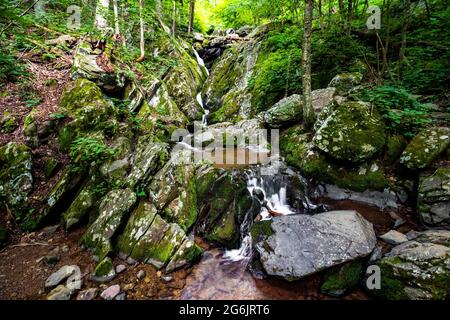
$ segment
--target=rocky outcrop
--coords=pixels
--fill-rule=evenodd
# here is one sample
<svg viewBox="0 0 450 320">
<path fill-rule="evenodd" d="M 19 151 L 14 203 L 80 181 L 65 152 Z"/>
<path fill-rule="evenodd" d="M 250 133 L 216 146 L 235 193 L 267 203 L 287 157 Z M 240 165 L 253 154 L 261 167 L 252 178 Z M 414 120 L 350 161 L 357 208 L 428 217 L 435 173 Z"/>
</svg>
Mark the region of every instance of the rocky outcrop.
<svg viewBox="0 0 450 320">
<path fill-rule="evenodd" d="M 450 228 L 450 168 L 439 168 L 431 176 L 422 176 L 420 179 L 418 191 L 418 197 L 417 210 L 423 222 L 430 226 L 437 227 L 441 227 Z"/>
<path fill-rule="evenodd" d="M 260 256 L 260 260 L 267 274 L 283 278 L 290 281 L 299 279 L 337 265 L 368 256 L 376 246 L 376 237 L 372 224 L 366 220 L 358 213 L 354 211 L 333 211 L 312 216 L 304 215 L 291 215 L 274 218 L 269 228 L 264 228 L 270 232 L 256 243 L 255 247 Z"/>
<path fill-rule="evenodd" d="M 354 163 L 360 163 L 369 160 L 382 149 L 385 144 L 385 140 L 384 124 L 381 118 L 376 111 L 371 109 L 370 105 L 359 101 L 353 102 L 345 102 L 328 117 L 317 131 L 313 139 L 314 146 L 338 160 L 347 161 Z"/>
<path fill-rule="evenodd" d="M 433 128 L 425 129 L 418 133 L 408 145 L 401 156 L 400 161 L 406 168 L 415 171 L 423 169 L 427 167 L 441 154 L 447 149 L 450 144 L 450 129 L 445 127 L 437 127 Z"/>
<path fill-rule="evenodd" d="M 303 99 L 301 95 L 293 95 L 280 101 L 268 110 L 260 114 L 259 117 L 263 123 L 267 125 L 272 128 L 278 128 L 294 123 L 301 121 L 303 117 Z"/>
<path fill-rule="evenodd" d="M 338 94 L 343 95 L 347 94 L 349 91 L 361 83 L 363 76 L 362 74 L 358 72 L 353 72 L 355 73 L 343 73 L 335 76 L 331 81 L 328 86 L 328 87 L 332 87 L 336 88 Z"/>
<path fill-rule="evenodd" d="M 113 237 L 117 232 L 119 227 L 125 222 L 131 209 L 134 205 L 136 201 L 136 194 L 129 189 L 128 189 L 110 191 L 105 197 L 100 205 L 98 218 L 92 223 L 83 236 L 80 241 L 83 246 L 93 251 L 94 255 L 100 260 L 104 259 L 113 249 L 111 241 Z"/>
<path fill-rule="evenodd" d="M 25 211 L 28 201 L 28 197 L 33 189 L 32 164 L 32 159 L 31 150 L 25 145 L 14 142 L 10 142 L 0 148 L 0 201 L 8 206 L 16 218 L 18 218 L 23 224 L 27 219 L 27 214 Z"/>
<path fill-rule="evenodd" d="M 406 299 L 419 300 L 443 300 L 448 297 L 450 290 L 450 231 L 426 231 L 422 233 L 415 233 L 408 237 L 412 240 L 403 243 L 395 247 L 376 263 L 381 272 L 381 289 L 370 290 L 371 293 L 383 298 L 395 300 L 402 300 Z"/>
</svg>

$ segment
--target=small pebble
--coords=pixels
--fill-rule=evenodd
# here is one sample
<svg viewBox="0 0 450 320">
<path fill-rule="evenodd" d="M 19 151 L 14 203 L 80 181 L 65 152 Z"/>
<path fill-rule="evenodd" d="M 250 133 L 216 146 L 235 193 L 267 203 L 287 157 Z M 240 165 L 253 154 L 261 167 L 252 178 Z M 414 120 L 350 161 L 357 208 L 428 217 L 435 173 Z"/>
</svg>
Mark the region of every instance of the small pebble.
<svg viewBox="0 0 450 320">
<path fill-rule="evenodd" d="M 114 285 L 107 288 L 107 289 L 102 292 L 100 296 L 104 299 L 107 300 L 113 300 L 120 292 L 120 286 L 118 285 Z"/>
<path fill-rule="evenodd" d="M 122 264 L 121 264 L 117 266 L 116 267 L 116 273 L 119 274 L 126 270 L 126 266 Z"/>
<path fill-rule="evenodd" d="M 137 273 L 137 278 L 140 280 L 142 280 L 146 275 L 145 271 L 141 270 Z"/>
</svg>

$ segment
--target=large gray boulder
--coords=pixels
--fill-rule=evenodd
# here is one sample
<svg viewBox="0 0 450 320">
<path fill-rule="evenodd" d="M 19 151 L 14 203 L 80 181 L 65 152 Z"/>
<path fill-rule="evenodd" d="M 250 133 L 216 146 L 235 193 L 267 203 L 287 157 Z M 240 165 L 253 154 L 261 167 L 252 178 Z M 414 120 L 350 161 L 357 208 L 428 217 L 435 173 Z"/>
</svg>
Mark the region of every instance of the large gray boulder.
<svg viewBox="0 0 450 320">
<path fill-rule="evenodd" d="M 414 232 L 412 237 L 410 234 L 411 241 L 405 242 L 395 247 L 380 260 L 376 263 L 380 269 L 381 273 L 381 288 L 378 290 L 370 290 L 370 292 L 382 298 L 400 300 L 410 299 L 415 300 L 444 300 L 449 296 L 450 288 L 450 231 L 440 230 L 421 232 Z"/>
<path fill-rule="evenodd" d="M 266 236 L 264 240 L 257 236 L 256 248 L 260 256 L 261 263 L 268 274 L 291 281 L 305 277 L 331 267 L 370 255 L 376 244 L 376 237 L 372 224 L 355 211 L 333 211 L 312 216 L 304 215 L 291 215 L 274 218 L 269 228 L 258 228 L 265 231 Z"/>
<path fill-rule="evenodd" d="M 333 87 L 337 89 L 338 94 L 342 95 L 346 94 L 352 89 L 362 83 L 363 76 L 361 73 L 357 72 L 352 72 L 354 73 L 344 73 L 336 75 L 331 81 L 328 86 L 329 87 Z"/>
<path fill-rule="evenodd" d="M 420 178 L 418 192 L 418 202 L 417 204 L 418 212 L 422 220 L 428 225 L 436 227 L 443 227 L 450 228 L 450 168 L 438 168 L 435 173 L 429 176 L 424 176 Z"/>
</svg>

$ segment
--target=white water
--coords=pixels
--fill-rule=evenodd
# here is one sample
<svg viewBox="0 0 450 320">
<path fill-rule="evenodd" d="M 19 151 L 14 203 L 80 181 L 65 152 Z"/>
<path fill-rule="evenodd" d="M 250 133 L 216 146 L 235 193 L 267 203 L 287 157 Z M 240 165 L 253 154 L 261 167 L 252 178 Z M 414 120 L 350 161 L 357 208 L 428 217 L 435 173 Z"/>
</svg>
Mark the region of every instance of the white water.
<svg viewBox="0 0 450 320">
<path fill-rule="evenodd" d="M 198 64 L 205 69 L 207 75 L 209 76 L 209 70 L 207 69 L 203 59 L 202 59 L 198 53 L 194 48 L 193 50 L 197 60 Z"/>
<path fill-rule="evenodd" d="M 247 188 L 251 195 L 255 197 L 255 191 L 258 191 L 262 195 L 264 199 L 258 199 L 261 203 L 265 203 L 272 210 L 283 215 L 288 215 L 296 213 L 290 208 L 287 202 L 287 191 L 286 186 L 280 187 L 278 191 L 271 193 L 264 189 L 264 180 L 262 177 L 258 178 L 250 174 L 247 183 Z M 253 222 L 253 217 L 251 216 L 251 212 L 248 212 L 240 228 L 242 240 L 240 248 L 226 251 L 223 256 L 224 260 L 231 262 L 237 262 L 239 261 L 246 262 L 250 260 L 252 251 L 252 239 L 250 233 L 251 226 Z M 260 213 L 262 220 L 269 220 L 273 218 L 264 206 L 261 209 Z"/>
<path fill-rule="evenodd" d="M 209 110 L 207 110 L 204 106 L 201 93 L 197 93 L 199 94 L 196 97 L 197 102 L 198 102 L 202 108 L 204 112 L 204 113 L 202 117 L 202 125 L 203 127 L 207 127 L 207 118 L 209 114 Z"/>
</svg>

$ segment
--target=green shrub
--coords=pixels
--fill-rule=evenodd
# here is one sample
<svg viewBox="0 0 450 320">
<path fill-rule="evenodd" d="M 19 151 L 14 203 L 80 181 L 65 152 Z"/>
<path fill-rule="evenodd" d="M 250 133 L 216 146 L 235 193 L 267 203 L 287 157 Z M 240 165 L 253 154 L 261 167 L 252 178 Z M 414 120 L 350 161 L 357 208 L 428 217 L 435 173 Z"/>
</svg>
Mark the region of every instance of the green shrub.
<svg viewBox="0 0 450 320">
<path fill-rule="evenodd" d="M 75 140 L 71 146 L 69 154 L 73 162 L 82 165 L 97 165 L 109 157 L 115 154 L 115 150 L 106 145 L 102 139 L 94 137 L 80 137 Z"/>
<path fill-rule="evenodd" d="M 373 89 L 365 89 L 359 97 L 363 100 L 372 103 L 379 111 L 383 117 L 391 133 L 400 134 L 408 138 L 412 138 L 420 129 L 430 122 L 428 118 L 428 107 L 422 104 L 415 99 L 405 89 L 391 86 L 380 86 Z"/>
</svg>

